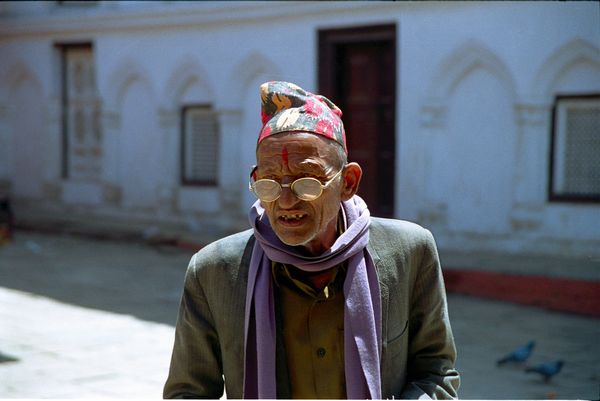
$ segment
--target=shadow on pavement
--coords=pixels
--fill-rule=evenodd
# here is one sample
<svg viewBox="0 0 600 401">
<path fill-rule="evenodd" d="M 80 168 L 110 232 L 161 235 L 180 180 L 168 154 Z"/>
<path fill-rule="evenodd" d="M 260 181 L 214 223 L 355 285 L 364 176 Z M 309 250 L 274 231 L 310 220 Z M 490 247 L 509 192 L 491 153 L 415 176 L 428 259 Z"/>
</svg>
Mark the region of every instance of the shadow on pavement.
<svg viewBox="0 0 600 401">
<path fill-rule="evenodd" d="M 448 299 L 451 321 L 458 351 L 457 367 L 461 373 L 461 386 L 459 393 L 462 399 L 594 399 L 598 393 L 600 373 L 598 365 L 600 326 L 597 319 L 564 313 L 558 313 L 534 307 L 449 293 Z M 131 315 L 143 320 L 171 325 L 175 324 L 185 271 L 193 252 L 171 247 L 154 247 L 140 242 L 97 240 L 86 238 L 23 232 L 17 232 L 15 241 L 0 247 L 0 286 L 37 294 L 84 307 Z M 533 366 L 559 359 L 566 361 L 563 370 L 548 383 L 526 371 L 526 366 L 498 366 L 496 361 L 517 347 L 532 340 L 537 341 L 535 351 L 527 363 Z M 90 330 L 99 335 L 98 341 L 108 348 L 90 349 L 103 356 L 114 343 L 103 323 L 94 327 L 90 321 Z M 121 333 L 119 327 L 117 343 L 134 343 L 143 348 L 142 355 L 158 345 L 131 339 L 135 332 Z M 60 327 L 54 330 L 59 342 L 65 341 L 66 355 L 73 347 L 67 335 L 83 336 L 79 332 L 59 332 Z M 48 328 L 44 326 L 39 330 L 46 335 L 35 334 L 31 341 L 46 340 Z M 17 316 L 31 326 L 31 321 L 45 321 L 37 316 Z M 158 344 L 167 348 L 164 354 L 167 362 L 172 339 Z M 138 369 L 127 369 L 133 373 L 151 363 L 144 358 Z M 8 348 L 4 348 L 7 357 L 19 357 Z M 148 329 L 143 325 L 137 334 L 148 334 Z M 51 314 L 48 320 L 51 324 L 58 320 Z M 88 343 L 88 338 L 78 338 L 83 345 Z M 160 371 L 158 382 L 162 382 L 164 373 Z M 125 386 L 131 389 L 131 382 L 128 378 Z M 73 355 L 88 355 L 79 350 Z M 132 345 L 128 344 L 125 351 L 129 352 Z M 77 320 L 76 326 L 86 324 Z M 24 342 L 20 333 L 16 338 Z M 150 359 L 156 363 L 154 354 Z"/>
<path fill-rule="evenodd" d="M 193 252 L 172 247 L 151 246 L 143 243 L 94 240 L 76 237 L 25 232 L 17 232 L 13 241 L 0 247 L 0 282 L 2 286 L 48 297 L 67 303 L 85 307 L 132 315 L 142 319 L 171 325 L 175 324 L 185 271 Z"/>
</svg>

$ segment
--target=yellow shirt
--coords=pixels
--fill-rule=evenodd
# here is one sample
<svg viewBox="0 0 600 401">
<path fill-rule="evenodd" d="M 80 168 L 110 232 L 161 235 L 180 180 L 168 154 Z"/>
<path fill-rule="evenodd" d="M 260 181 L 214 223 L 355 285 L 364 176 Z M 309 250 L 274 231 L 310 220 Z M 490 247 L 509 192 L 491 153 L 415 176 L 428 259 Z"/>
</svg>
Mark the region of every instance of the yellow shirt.
<svg viewBox="0 0 600 401">
<path fill-rule="evenodd" d="M 326 286 L 320 292 L 301 279 L 301 273 L 295 267 L 273 262 L 272 266 L 274 279 L 282 314 L 283 337 L 292 398 L 311 399 L 346 399 L 344 360 L 344 303 L 343 284 L 345 276 L 345 266 L 334 266 L 332 275 Z"/>
</svg>

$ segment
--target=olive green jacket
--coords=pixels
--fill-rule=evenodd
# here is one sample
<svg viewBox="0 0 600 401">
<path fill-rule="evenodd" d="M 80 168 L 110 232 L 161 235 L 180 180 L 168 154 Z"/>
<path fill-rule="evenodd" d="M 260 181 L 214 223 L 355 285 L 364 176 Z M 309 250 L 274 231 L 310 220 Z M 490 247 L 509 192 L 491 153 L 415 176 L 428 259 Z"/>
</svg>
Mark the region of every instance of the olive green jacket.
<svg viewBox="0 0 600 401">
<path fill-rule="evenodd" d="M 433 237 L 429 231 L 415 224 L 404 221 L 378 218 L 372 218 L 368 248 L 377 269 L 381 292 L 383 345 L 381 363 L 383 398 L 406 398 L 415 399 L 420 397 L 445 398 L 456 397 L 459 384 L 459 374 L 454 368 L 456 352 L 449 321 L 445 291 L 437 250 Z M 224 387 L 228 398 L 241 398 L 243 393 L 244 361 L 244 326 L 245 298 L 249 265 L 254 241 L 252 231 L 248 230 L 217 241 L 207 246 L 194 255 L 187 270 L 176 330 L 170 370 L 162 395 L 166 398 L 221 398 Z M 286 369 L 285 354 L 278 332 L 277 351 L 277 398 L 289 398 L 289 382 Z"/>
</svg>

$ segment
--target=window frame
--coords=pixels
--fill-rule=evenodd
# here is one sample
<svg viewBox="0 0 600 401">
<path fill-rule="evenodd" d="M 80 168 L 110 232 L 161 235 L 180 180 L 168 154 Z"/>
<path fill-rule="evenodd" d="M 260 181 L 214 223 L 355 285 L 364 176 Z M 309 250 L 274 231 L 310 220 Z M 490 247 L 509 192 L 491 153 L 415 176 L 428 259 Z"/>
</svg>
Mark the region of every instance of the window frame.
<svg viewBox="0 0 600 401">
<path fill-rule="evenodd" d="M 581 194 L 565 192 L 557 192 L 554 187 L 556 182 L 555 171 L 558 155 L 557 156 L 558 136 L 559 123 L 557 120 L 559 116 L 559 102 L 566 100 L 580 100 L 597 99 L 600 103 L 600 92 L 584 93 L 557 94 L 554 99 L 551 116 L 551 134 L 549 150 L 549 163 L 548 198 L 549 202 L 562 203 L 600 203 L 600 193 L 594 194 Z"/>
<path fill-rule="evenodd" d="M 218 152 L 219 144 L 219 128 L 218 119 L 216 120 L 217 152 L 216 158 L 215 160 L 217 173 L 216 174 L 214 180 L 202 180 L 188 179 L 186 176 L 186 164 L 187 160 L 186 155 L 186 114 L 189 109 L 204 108 L 209 110 L 214 113 L 216 119 L 217 114 L 212 104 L 204 103 L 199 103 L 197 104 L 185 104 L 181 106 L 180 117 L 180 181 L 182 186 L 205 187 L 217 187 L 219 184 L 218 170 L 219 172 L 219 156 Z"/>
</svg>

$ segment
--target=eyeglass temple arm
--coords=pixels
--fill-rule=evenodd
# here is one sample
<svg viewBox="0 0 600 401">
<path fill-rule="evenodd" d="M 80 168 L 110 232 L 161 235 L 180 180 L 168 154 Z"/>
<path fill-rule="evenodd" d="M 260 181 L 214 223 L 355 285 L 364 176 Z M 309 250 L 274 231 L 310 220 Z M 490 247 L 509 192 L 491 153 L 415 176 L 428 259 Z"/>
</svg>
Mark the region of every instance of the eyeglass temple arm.
<svg viewBox="0 0 600 401">
<path fill-rule="evenodd" d="M 252 167 L 251 165 L 250 179 L 248 183 L 248 188 L 250 192 L 254 193 L 253 184 L 252 186 L 253 181 L 256 181 L 256 171 L 258 166 L 257 165 L 253 165 Z"/>
</svg>

